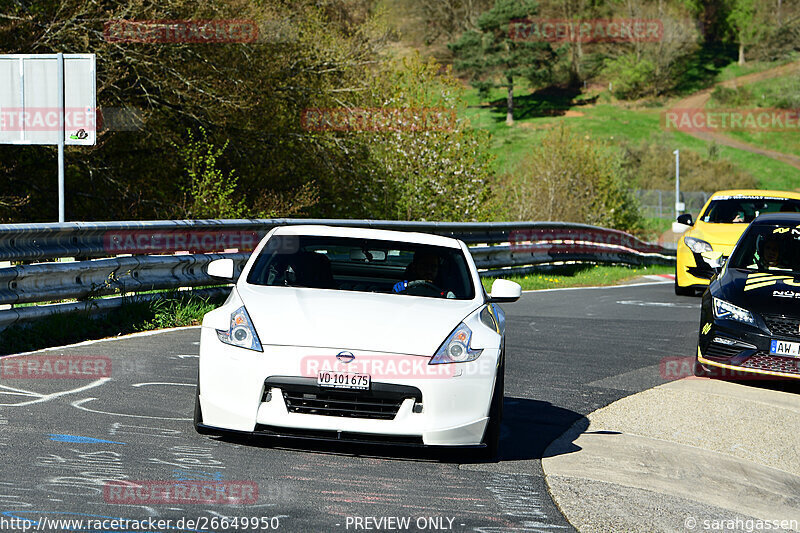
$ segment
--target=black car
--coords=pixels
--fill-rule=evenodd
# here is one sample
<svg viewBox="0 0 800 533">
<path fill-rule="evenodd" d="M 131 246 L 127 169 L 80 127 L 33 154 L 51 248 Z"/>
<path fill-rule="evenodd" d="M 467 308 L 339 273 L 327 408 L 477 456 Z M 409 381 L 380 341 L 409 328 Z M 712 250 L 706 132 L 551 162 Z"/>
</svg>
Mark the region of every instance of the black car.
<svg viewBox="0 0 800 533">
<path fill-rule="evenodd" d="M 727 262 L 703 295 L 699 338 L 695 374 L 699 376 L 766 376 L 792 378 L 800 378 L 800 214 L 776 213 L 756 217 L 741 237 Z"/>
</svg>

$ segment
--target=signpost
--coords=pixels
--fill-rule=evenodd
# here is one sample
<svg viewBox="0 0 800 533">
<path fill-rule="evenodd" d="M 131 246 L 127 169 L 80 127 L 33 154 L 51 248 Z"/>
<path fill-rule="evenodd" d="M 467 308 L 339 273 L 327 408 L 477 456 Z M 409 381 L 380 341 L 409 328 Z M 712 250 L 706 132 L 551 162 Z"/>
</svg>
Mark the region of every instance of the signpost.
<svg viewBox="0 0 800 533">
<path fill-rule="evenodd" d="M 685 203 L 680 201 L 680 177 L 679 154 L 679 150 L 676 149 L 673 153 L 675 156 L 675 171 L 676 177 L 675 200 L 675 215 L 676 219 L 681 212 L 685 210 Z"/>
<path fill-rule="evenodd" d="M 95 145 L 97 132 L 96 119 L 96 63 L 94 54 L 59 54 L 28 54 L 0 55 L 0 144 L 41 145 L 58 145 L 58 180 L 59 222 L 65 222 L 64 173 L 64 145 Z"/>
</svg>

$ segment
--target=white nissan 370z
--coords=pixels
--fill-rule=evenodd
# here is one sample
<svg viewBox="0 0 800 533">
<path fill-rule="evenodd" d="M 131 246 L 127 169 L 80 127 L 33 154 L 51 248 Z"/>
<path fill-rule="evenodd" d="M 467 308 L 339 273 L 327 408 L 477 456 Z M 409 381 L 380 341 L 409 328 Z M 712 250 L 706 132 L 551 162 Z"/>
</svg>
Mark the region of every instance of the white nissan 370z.
<svg viewBox="0 0 800 533">
<path fill-rule="evenodd" d="M 273 436 L 437 446 L 485 447 L 487 453 L 496 453 L 502 417 L 505 315 L 496 303 L 516 301 L 521 295 L 520 285 L 506 280 L 494 280 L 490 295 L 486 294 L 467 246 L 457 239 L 421 233 L 307 225 L 276 227 L 265 236 L 246 263 L 224 305 L 205 315 L 202 326 L 194 425 L 199 433 L 234 431 Z M 209 275 L 234 280 L 234 260 L 220 259 L 208 264 Z"/>
</svg>

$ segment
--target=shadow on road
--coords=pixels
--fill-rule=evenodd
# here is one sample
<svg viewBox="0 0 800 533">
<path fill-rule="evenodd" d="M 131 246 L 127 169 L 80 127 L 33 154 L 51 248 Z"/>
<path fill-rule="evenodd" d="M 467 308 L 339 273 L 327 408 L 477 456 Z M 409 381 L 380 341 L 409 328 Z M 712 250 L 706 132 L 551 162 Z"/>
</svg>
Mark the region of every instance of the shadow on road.
<svg viewBox="0 0 800 533">
<path fill-rule="evenodd" d="M 505 396 L 504 409 L 499 455 L 493 459 L 482 457 L 483 450 L 478 448 L 463 449 L 456 447 L 427 448 L 386 444 L 367 444 L 328 440 L 323 441 L 236 434 L 224 434 L 217 437 L 222 441 L 257 447 L 286 449 L 304 452 L 401 460 L 458 463 L 473 463 L 540 459 L 551 442 L 560 436 L 578 420 L 587 420 L 576 412 L 554 406 L 548 402 Z M 559 454 L 577 451 L 581 448 L 569 443 L 559 447 Z"/>
</svg>

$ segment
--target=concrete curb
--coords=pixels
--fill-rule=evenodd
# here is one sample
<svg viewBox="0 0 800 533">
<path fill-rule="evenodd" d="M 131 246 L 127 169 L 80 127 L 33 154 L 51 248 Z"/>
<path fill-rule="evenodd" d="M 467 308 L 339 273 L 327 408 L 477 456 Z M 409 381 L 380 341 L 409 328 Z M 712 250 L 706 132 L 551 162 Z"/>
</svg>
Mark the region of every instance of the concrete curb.
<svg viewBox="0 0 800 533">
<path fill-rule="evenodd" d="M 562 512 L 578 531 L 758 531 L 758 521 L 769 521 L 768 530 L 800 530 L 800 396 L 754 385 L 693 378 L 689 378 L 662 385 L 622 399 L 588 415 L 589 422 L 578 422 L 548 447 L 541 462 L 551 495 Z"/>
</svg>

